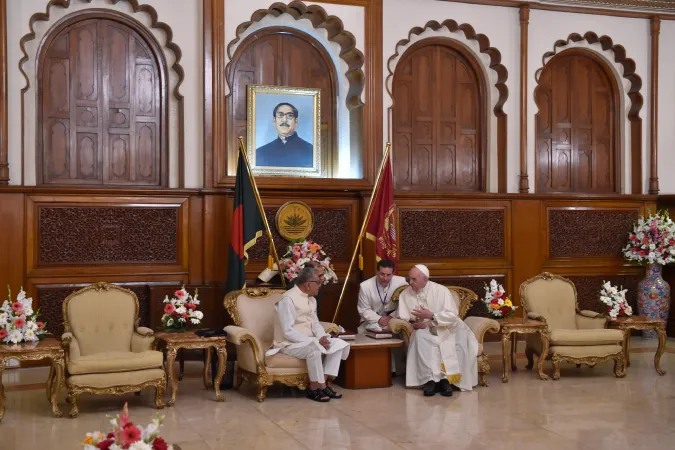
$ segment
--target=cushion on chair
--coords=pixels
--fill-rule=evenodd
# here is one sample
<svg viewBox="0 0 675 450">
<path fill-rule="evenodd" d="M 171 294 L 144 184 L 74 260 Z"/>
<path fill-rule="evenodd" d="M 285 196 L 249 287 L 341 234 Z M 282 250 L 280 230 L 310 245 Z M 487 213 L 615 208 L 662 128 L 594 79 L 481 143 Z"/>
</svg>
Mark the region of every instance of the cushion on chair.
<svg viewBox="0 0 675 450">
<path fill-rule="evenodd" d="M 147 369 L 128 372 L 89 374 L 76 375 L 65 378 L 68 385 L 84 386 L 96 388 L 106 388 L 116 386 L 132 386 L 139 385 L 148 381 L 164 377 L 164 369 Z"/>
<path fill-rule="evenodd" d="M 279 368 L 298 369 L 307 370 L 307 365 L 306 360 L 299 359 L 279 352 L 275 354 L 270 356 L 265 356 L 265 364 L 267 368 Z"/>
<path fill-rule="evenodd" d="M 593 346 L 600 345 L 621 344 L 623 338 L 623 334 L 621 330 L 599 329 L 578 330 L 560 329 L 555 329 L 550 331 L 550 339 L 551 345 L 564 346 Z"/>
<path fill-rule="evenodd" d="M 604 357 L 609 355 L 616 354 L 622 351 L 622 346 L 614 344 L 616 345 L 577 346 L 552 346 L 548 354 L 552 354 L 556 353 L 562 356 L 565 356 L 573 358 Z"/>
<path fill-rule="evenodd" d="M 551 280 L 538 279 L 527 285 L 524 292 L 528 311 L 535 312 L 545 318 L 548 324 L 549 330 L 560 329 L 572 330 L 577 328 L 576 319 L 576 295 L 574 285 L 562 279 L 555 278 Z"/>
<path fill-rule="evenodd" d="M 239 316 L 241 322 L 240 326 L 247 329 L 260 340 L 262 349 L 266 349 L 270 347 L 274 338 L 274 321 L 277 313 L 274 307 L 275 303 L 281 298 L 281 294 L 275 294 L 265 298 L 251 298 L 244 294 L 240 294 L 237 299 L 237 308 Z"/>
<path fill-rule="evenodd" d="M 68 371 L 71 375 L 84 374 L 93 374 L 115 372 L 122 372 L 158 368 L 163 368 L 163 354 L 158 351 L 147 351 L 136 353 L 128 352 L 106 352 L 83 356 L 70 361 L 68 365 Z"/>
</svg>

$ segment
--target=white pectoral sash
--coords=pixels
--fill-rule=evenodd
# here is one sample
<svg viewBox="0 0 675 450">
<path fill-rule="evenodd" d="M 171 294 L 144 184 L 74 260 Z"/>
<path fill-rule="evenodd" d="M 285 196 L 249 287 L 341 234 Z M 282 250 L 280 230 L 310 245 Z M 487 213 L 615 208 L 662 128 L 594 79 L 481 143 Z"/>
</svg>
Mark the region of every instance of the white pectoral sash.
<svg viewBox="0 0 675 450">
<path fill-rule="evenodd" d="M 461 369 L 459 365 L 459 360 L 456 351 L 456 340 L 455 333 L 450 332 L 447 327 L 435 327 L 437 335 L 439 338 L 439 347 L 441 355 L 442 366 L 441 369 L 451 384 L 459 383 L 461 380 Z"/>
</svg>

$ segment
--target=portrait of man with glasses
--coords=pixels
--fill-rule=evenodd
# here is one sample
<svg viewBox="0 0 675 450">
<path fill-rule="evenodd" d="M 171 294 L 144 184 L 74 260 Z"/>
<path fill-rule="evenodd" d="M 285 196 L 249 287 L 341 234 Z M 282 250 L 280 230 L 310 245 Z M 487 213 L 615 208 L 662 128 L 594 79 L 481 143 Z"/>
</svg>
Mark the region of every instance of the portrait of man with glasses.
<svg viewBox="0 0 675 450">
<path fill-rule="evenodd" d="M 299 116 L 298 110 L 294 105 L 284 102 L 276 105 L 273 110 L 272 115 L 272 119 L 278 135 L 276 139 L 256 149 L 256 166 L 289 167 L 294 167 L 309 168 L 313 167 L 313 145 L 304 140 L 297 134 L 296 130 L 298 126 Z"/>
</svg>

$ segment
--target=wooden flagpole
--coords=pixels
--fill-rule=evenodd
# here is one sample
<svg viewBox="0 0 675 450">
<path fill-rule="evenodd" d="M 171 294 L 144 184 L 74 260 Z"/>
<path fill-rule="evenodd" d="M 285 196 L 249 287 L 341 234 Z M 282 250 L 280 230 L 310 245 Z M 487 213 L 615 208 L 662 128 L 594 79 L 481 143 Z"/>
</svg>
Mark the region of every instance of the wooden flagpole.
<svg viewBox="0 0 675 450">
<path fill-rule="evenodd" d="M 282 285 L 285 289 L 286 285 L 285 279 L 282 272 L 279 258 L 273 238 L 265 213 L 253 174 L 249 163 L 244 144 L 243 138 L 241 136 L 238 138 L 239 142 L 240 155 L 243 156 L 248 171 L 249 177 L 254 193 L 255 198 L 264 223 L 265 228 L 276 263 L 279 270 L 279 274 L 281 279 Z M 273 267 L 269 269 L 273 271 Z"/>
<path fill-rule="evenodd" d="M 337 318 L 343 297 L 345 293 L 350 274 L 356 257 L 359 253 L 360 246 L 368 223 L 372 212 L 373 202 L 379 190 L 383 170 L 389 158 L 391 148 L 391 144 L 387 143 L 382 161 L 378 173 L 370 199 L 365 219 L 361 227 L 352 258 L 351 259 L 345 279 L 334 315 L 332 323 L 336 323 Z"/>
</svg>

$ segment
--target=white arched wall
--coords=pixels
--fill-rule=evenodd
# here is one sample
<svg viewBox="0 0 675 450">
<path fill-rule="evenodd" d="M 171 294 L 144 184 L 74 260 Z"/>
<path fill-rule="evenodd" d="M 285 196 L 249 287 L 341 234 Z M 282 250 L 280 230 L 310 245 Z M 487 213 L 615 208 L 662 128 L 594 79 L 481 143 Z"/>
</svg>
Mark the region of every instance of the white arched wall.
<svg viewBox="0 0 675 450">
<path fill-rule="evenodd" d="M 621 193 L 630 194 L 641 194 L 648 191 L 649 149 L 649 98 L 648 94 L 650 89 L 648 72 L 650 65 L 649 20 L 579 14 L 532 10 L 530 14 L 528 66 L 528 135 L 527 146 L 529 185 L 531 194 L 536 192 L 535 147 L 537 105 L 534 100 L 534 91 L 537 87 L 536 72 L 543 67 L 542 58 L 545 53 L 552 51 L 557 40 L 566 40 L 571 33 L 583 35 L 590 30 L 600 36 L 606 35 L 613 38 L 614 44 L 620 44 L 625 48 L 627 56 L 635 61 L 637 74 L 641 77 L 643 104 L 640 114 L 642 121 L 642 192 L 631 192 L 631 126 L 627 112 L 631 104 L 627 95 L 629 84 L 623 76 L 623 66 L 614 62 L 614 52 L 610 50 L 603 51 L 599 44 L 590 44 L 584 40 L 577 43 L 571 43 L 559 49 L 558 54 L 569 48 L 580 47 L 594 52 L 606 61 L 617 79 L 620 91 L 622 117 L 621 124 L 622 141 L 621 146 Z"/>
<path fill-rule="evenodd" d="M 48 10 L 49 21 L 36 21 L 34 25 L 35 38 L 26 43 L 25 48 L 29 60 L 22 65 L 29 80 L 29 88 L 24 95 L 24 185 L 36 185 L 36 104 L 37 96 L 36 57 L 38 46 L 51 27 L 65 16 L 84 9 L 98 8 L 118 11 L 136 19 L 149 29 L 162 47 L 169 77 L 169 186 L 175 188 L 179 182 L 178 102 L 173 94 L 178 81 L 178 74 L 171 68 L 175 61 L 174 53 L 166 47 L 167 40 L 166 35 L 161 29 L 151 28 L 152 21 L 148 13 L 134 13 L 128 2 L 122 1 L 112 4 L 110 0 L 94 0 L 87 2 L 80 0 L 71 0 L 69 8 L 53 6 Z M 192 5 L 188 9 L 182 0 L 146 0 L 138 3 L 151 5 L 157 12 L 159 21 L 167 23 L 174 32 L 173 40 L 182 50 L 181 64 L 185 69 L 185 77 L 179 92 L 184 95 L 185 120 L 184 127 L 185 160 L 184 165 L 185 187 L 198 188 L 202 186 L 202 171 L 203 159 L 202 144 L 203 114 L 201 78 L 202 56 L 200 33 L 194 33 L 193 27 L 180 26 L 191 21 L 201 29 L 201 2 L 188 2 Z M 30 31 L 29 24 L 30 17 L 37 12 L 45 12 L 49 0 L 22 0 L 8 5 L 8 66 L 13 69 L 8 74 L 9 105 L 14 105 L 16 113 L 9 116 L 9 159 L 11 184 L 20 184 L 22 163 L 21 158 L 21 91 L 27 83 L 17 67 L 23 55 L 19 46 L 20 39 Z"/>
<path fill-rule="evenodd" d="M 498 162 L 497 139 L 497 118 L 494 113 L 494 109 L 500 97 L 499 92 L 495 86 L 498 81 L 498 75 L 496 71 L 490 68 L 490 56 L 481 52 L 477 40 L 468 39 L 462 30 L 452 32 L 445 25 L 437 30 L 427 27 L 420 35 L 411 35 L 409 43 L 401 47 L 397 46 L 395 50 L 399 55 L 387 62 L 387 77 L 385 81 L 387 94 L 384 98 L 384 108 L 386 116 L 385 126 L 388 140 L 394 139 L 391 135 L 393 133 L 390 109 L 394 103 L 391 96 L 393 83 L 393 77 L 398 63 L 408 49 L 417 42 L 425 39 L 441 37 L 448 38 L 460 44 L 469 51 L 474 58 L 480 63 L 482 77 L 486 83 L 488 124 L 487 137 L 487 159 L 488 163 L 486 169 L 487 192 L 498 192 Z M 393 147 L 392 152 L 397 151 Z"/>
<path fill-rule="evenodd" d="M 251 13 L 259 9 L 267 9 L 273 4 L 268 0 L 253 0 L 246 3 L 247 8 L 235 8 L 232 2 L 226 2 L 225 15 L 227 21 L 231 26 L 226 25 L 227 59 L 225 63 L 229 63 L 237 48 L 249 35 L 260 29 L 275 26 L 284 26 L 299 30 L 311 36 L 319 42 L 329 54 L 338 75 L 338 169 L 337 178 L 363 178 L 363 157 L 362 152 L 352 150 L 350 143 L 351 130 L 350 125 L 350 113 L 346 103 L 349 86 L 349 81 L 346 76 L 349 68 L 346 62 L 340 58 L 341 49 L 339 44 L 329 40 L 327 30 L 320 28 L 315 28 L 309 19 L 296 20 L 292 15 L 286 13 L 276 16 L 268 15 L 258 22 L 254 23 L 239 36 L 239 40 L 230 46 L 230 43 L 236 39 L 236 27 L 240 24 L 251 20 Z M 321 6 L 329 15 L 336 15 L 342 20 L 346 30 L 354 34 L 358 49 L 363 52 L 365 15 L 363 7 L 305 2 L 306 6 L 315 5 Z M 361 101 L 365 99 L 365 88 L 361 95 Z M 230 13 L 237 14 L 236 18 L 231 18 Z M 347 24 L 355 25 L 355 29 L 349 28 Z M 229 85 L 225 95 L 229 95 Z M 364 72 L 366 67 L 361 67 Z"/>
</svg>

